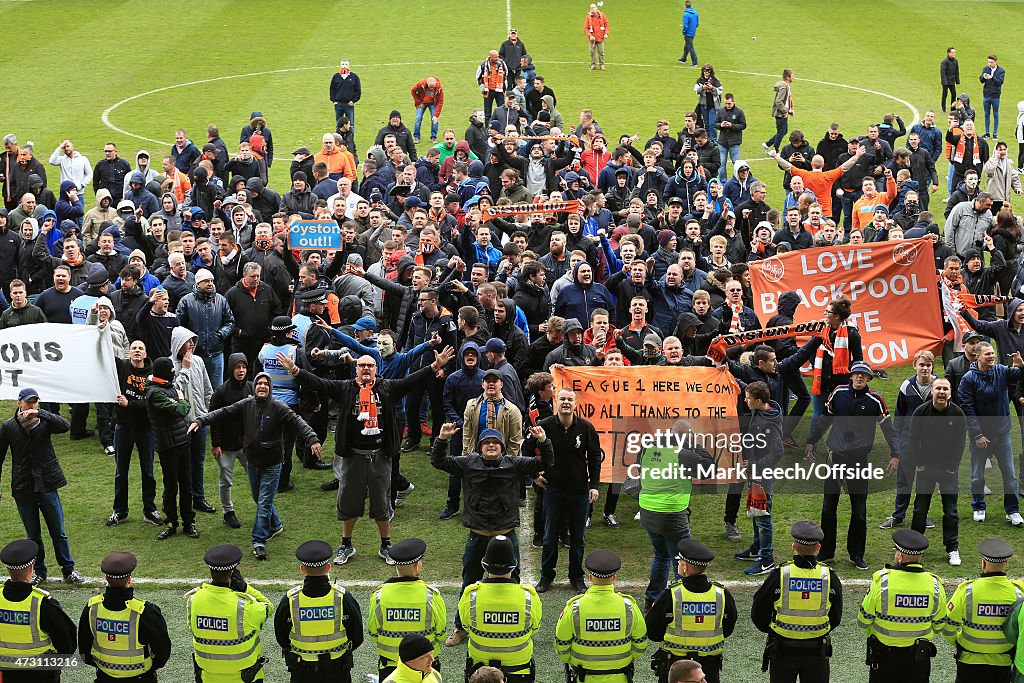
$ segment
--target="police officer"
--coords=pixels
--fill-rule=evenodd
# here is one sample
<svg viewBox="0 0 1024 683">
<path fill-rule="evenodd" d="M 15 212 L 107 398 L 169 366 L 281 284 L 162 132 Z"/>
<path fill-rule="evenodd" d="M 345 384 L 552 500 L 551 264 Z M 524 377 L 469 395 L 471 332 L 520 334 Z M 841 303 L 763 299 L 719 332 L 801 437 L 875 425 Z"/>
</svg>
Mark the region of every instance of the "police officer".
<svg viewBox="0 0 1024 683">
<path fill-rule="evenodd" d="M 511 578 L 517 564 L 512 540 L 499 534 L 489 541 L 481 563 L 485 571 L 485 578 L 467 587 L 459 601 L 458 610 L 469 637 L 465 676 L 467 681 L 475 670 L 483 666 L 490 666 L 501 669 L 508 683 L 533 683 L 535 676 L 535 665 L 533 659 L 533 636 L 540 628 L 542 616 L 542 604 L 534 587 L 528 584 L 521 585 Z"/>
<path fill-rule="evenodd" d="M 76 641 L 74 624 L 64 612 L 56 599 L 33 583 L 34 566 L 39 547 L 33 540 L 21 539 L 7 544 L 0 553 L 0 559 L 11 577 L 4 583 L 0 599 L 0 666 L 0 678 L 6 683 L 30 683 L 60 681 L 60 670 L 15 669 L 15 660 L 37 656 L 75 653 Z"/>
<path fill-rule="evenodd" d="M 931 659 L 937 652 L 931 639 L 934 633 L 941 633 L 946 619 L 946 596 L 940 579 L 923 568 L 922 561 L 928 542 L 923 534 L 909 529 L 902 529 L 893 533 L 896 563 L 874 573 L 869 591 L 863 600 L 858 616 L 859 627 L 868 636 L 867 661 L 870 667 L 869 683 L 925 683 L 929 680 Z"/>
<path fill-rule="evenodd" d="M 427 585 L 420 577 L 427 545 L 422 539 L 410 538 L 393 545 L 390 554 L 395 563 L 398 576 L 390 579 L 376 588 L 371 596 L 367 627 L 370 637 L 374 642 L 379 659 L 378 664 L 379 681 L 391 675 L 401 660 L 399 656 L 400 644 L 411 634 L 418 634 L 432 644 L 433 667 L 440 671 L 437 648 L 445 636 L 447 612 L 444 601 L 439 591 Z"/>
<path fill-rule="evenodd" d="M 592 683 L 631 683 L 634 675 L 634 661 L 643 656 L 647 643 L 647 631 L 642 611 L 631 596 L 616 592 L 614 583 L 622 562 L 619 556 L 608 550 L 596 550 L 586 557 L 585 566 L 590 578 L 591 585 L 585 593 L 571 598 L 563 609 L 556 626 L 555 651 L 566 665 L 567 682 L 588 681 Z"/>
<path fill-rule="evenodd" d="M 652 668 L 658 675 L 659 683 L 666 683 L 671 665 L 675 660 L 690 659 L 700 662 L 708 683 L 719 683 L 725 639 L 732 634 L 737 618 L 737 611 L 733 597 L 725 587 L 708 579 L 705 572 L 715 557 L 714 552 L 690 538 L 677 542 L 678 571 L 684 578 L 670 584 L 655 601 L 645 618 L 650 641 L 663 641 L 663 646 L 652 658 Z"/>
<path fill-rule="evenodd" d="M 791 527 L 793 559 L 770 572 L 753 598 L 751 617 L 755 626 L 768 635 L 763 661 L 763 670 L 770 671 L 770 683 L 795 683 L 798 679 L 804 683 L 828 683 L 831 643 L 828 634 L 839 626 L 842 614 L 842 586 L 836 573 L 827 565 L 817 563 L 816 557 L 825 534 L 815 522 L 800 520 Z"/>
<path fill-rule="evenodd" d="M 1004 635 L 1003 628 L 1016 602 L 1024 596 L 1024 586 L 1007 578 L 1007 566 L 1014 549 L 1006 542 L 996 538 L 988 538 L 979 543 L 979 552 L 982 558 L 982 575 L 978 578 L 965 581 L 958 586 L 948 603 L 946 625 L 942 635 L 956 650 L 957 672 L 956 683 L 981 680 L 1008 681 L 1013 666 L 1015 642 L 1009 642 Z"/>
<path fill-rule="evenodd" d="M 352 665 L 352 652 L 363 643 L 362 619 L 359 604 L 353 596 L 342 587 L 330 581 L 332 546 L 323 540 L 310 540 L 299 546 L 295 554 L 300 563 L 300 571 L 305 577 L 302 586 L 293 587 L 282 597 L 274 620 L 275 636 L 282 649 L 293 682 L 330 680 L 345 683 L 349 682 Z"/>
<path fill-rule="evenodd" d="M 398 647 L 398 655 L 399 661 L 396 668 L 384 679 L 379 679 L 386 683 L 441 683 L 441 677 L 435 657 L 436 640 L 432 640 L 419 633 L 411 633 L 402 638 Z"/>
<path fill-rule="evenodd" d="M 250 683 L 264 678 L 263 664 L 267 661 L 262 654 L 261 628 L 273 609 L 270 601 L 245 581 L 238 569 L 243 550 L 233 544 L 222 544 L 209 549 L 203 558 L 210 571 L 212 580 L 186 594 L 186 614 L 193 639 L 195 671 L 197 683 Z"/>
<path fill-rule="evenodd" d="M 136 557 L 130 552 L 112 552 L 103 559 L 100 566 L 107 583 L 104 593 L 90 598 L 83 610 L 78 627 L 78 643 L 84 662 L 97 668 L 96 683 L 108 683 L 112 681 L 134 681 L 149 683 L 157 681 L 156 671 L 167 663 L 172 648 L 165 620 L 158 605 L 135 598 L 131 575 L 137 565 Z"/>
</svg>

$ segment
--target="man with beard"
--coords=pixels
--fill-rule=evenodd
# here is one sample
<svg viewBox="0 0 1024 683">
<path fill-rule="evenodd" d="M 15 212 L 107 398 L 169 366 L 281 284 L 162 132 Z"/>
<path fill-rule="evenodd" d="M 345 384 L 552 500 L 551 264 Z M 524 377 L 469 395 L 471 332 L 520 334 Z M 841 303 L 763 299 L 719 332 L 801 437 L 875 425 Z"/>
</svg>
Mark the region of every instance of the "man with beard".
<svg viewBox="0 0 1024 683">
<path fill-rule="evenodd" d="M 573 282 L 561 290 L 555 303 L 554 313 L 567 319 L 572 318 L 579 320 L 589 320 L 590 312 L 597 308 L 610 309 L 614 307 L 614 298 L 603 284 L 594 282 L 593 277 L 593 270 L 588 262 L 581 262 L 575 268 L 573 274 Z"/>
</svg>

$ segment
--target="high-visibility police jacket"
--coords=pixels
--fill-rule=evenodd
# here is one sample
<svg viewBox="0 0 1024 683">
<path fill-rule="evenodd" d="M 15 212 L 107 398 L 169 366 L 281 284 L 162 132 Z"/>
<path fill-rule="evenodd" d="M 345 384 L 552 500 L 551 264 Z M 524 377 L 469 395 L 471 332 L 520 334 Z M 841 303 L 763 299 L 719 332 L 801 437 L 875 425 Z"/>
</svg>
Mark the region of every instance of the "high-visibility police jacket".
<svg viewBox="0 0 1024 683">
<path fill-rule="evenodd" d="M 468 655 L 474 664 L 497 666 L 507 673 L 517 673 L 528 669 L 533 657 L 533 636 L 540 628 L 542 616 L 542 602 L 532 584 L 520 585 L 511 579 L 497 578 L 486 578 L 467 587 L 459 601 L 459 613 L 462 622 L 469 634 Z"/>
<path fill-rule="evenodd" d="M 942 634 L 949 643 L 957 648 L 957 660 L 969 664 L 980 664 L 1004 667 L 1012 665 L 1015 643 L 1010 643 L 1004 635 L 1003 628 L 1016 602 L 1024 597 L 1024 587 L 1019 583 L 1008 579 L 1004 573 L 986 575 L 961 583 L 948 602 L 946 624 Z"/>
<path fill-rule="evenodd" d="M 831 607 L 830 596 L 831 573 L 827 565 L 821 564 L 808 568 L 789 562 L 780 566 L 780 594 L 774 605 L 775 615 L 770 626 L 771 631 L 782 637 L 798 640 L 819 638 L 825 636 L 830 630 L 829 612 Z"/>
<path fill-rule="evenodd" d="M 705 655 L 717 655 L 723 653 L 725 640 L 724 627 L 726 596 L 726 589 L 720 584 L 711 581 L 711 590 L 702 593 L 692 592 L 685 586 L 683 581 L 678 581 L 669 585 L 668 589 L 672 600 L 672 617 L 665 631 L 663 643 L 665 649 L 675 656 L 685 656 L 690 654 Z"/>
<path fill-rule="evenodd" d="M 399 662 L 398 647 L 403 637 L 412 634 L 424 635 L 434 646 L 434 653 L 437 658 L 439 645 L 445 636 L 447 613 L 441 593 L 417 577 L 393 577 L 375 589 L 371 596 L 367 630 L 382 661 L 381 666 L 396 666 Z"/>
<path fill-rule="evenodd" d="M 639 496 L 639 506 L 646 510 L 665 513 L 681 512 L 688 507 L 691 495 L 692 485 L 690 480 L 679 476 L 679 458 L 675 449 L 646 448 L 641 456 L 641 490 Z"/>
<path fill-rule="evenodd" d="M 425 674 L 412 669 L 405 664 L 399 661 L 396 668 L 387 678 L 383 679 L 382 683 L 442 683 L 441 673 L 432 668 Z"/>
<path fill-rule="evenodd" d="M 48 634 L 40 628 L 42 602 L 50 594 L 38 587 L 34 587 L 25 599 L 18 601 L 8 600 L 0 591 L 0 664 L 13 664 L 17 658 L 54 652 L 54 647 Z"/>
<path fill-rule="evenodd" d="M 272 397 L 290 406 L 297 405 L 299 401 L 299 387 L 297 378 L 285 369 L 277 359 L 277 354 L 282 353 L 296 363 L 299 347 L 293 344 L 277 345 L 267 342 L 259 352 L 258 357 L 264 368 L 264 372 L 270 376 L 272 381 Z"/>
<path fill-rule="evenodd" d="M 622 671 L 643 655 L 648 641 L 647 631 L 642 612 L 632 597 L 616 592 L 614 585 L 593 585 L 584 594 L 572 597 L 563 608 L 556 627 L 555 651 L 563 662 L 584 670 L 588 682 L 599 683 L 625 680 Z M 610 676 L 601 672 L 613 672 Z"/>
<path fill-rule="evenodd" d="M 338 585 L 332 585 L 329 593 L 319 597 L 310 597 L 302 592 L 302 586 L 296 586 L 288 591 L 288 600 L 291 617 L 291 630 L 289 634 L 290 650 L 302 661 L 319 661 L 321 655 L 327 655 L 332 659 L 336 659 L 347 653 L 349 644 L 346 630 L 343 626 L 343 601 L 346 589 Z"/>
<path fill-rule="evenodd" d="M 910 647 L 919 639 L 931 639 L 934 633 L 941 633 L 945 625 L 946 609 L 946 599 L 944 589 L 940 581 L 934 574 L 924 571 L 920 563 L 909 563 L 904 565 L 895 565 L 875 572 L 870 589 L 863 601 L 858 616 L 858 622 L 862 631 L 869 636 L 874 635 L 882 644 L 892 647 Z"/>
<path fill-rule="evenodd" d="M 91 597 L 87 604 L 89 628 L 93 638 L 90 654 L 96 667 L 106 675 L 113 678 L 128 678 L 138 676 L 152 669 L 153 660 L 149 648 L 139 642 L 140 628 L 140 619 L 146 607 L 146 602 L 133 598 L 126 601 L 124 609 L 115 611 L 104 608 L 104 594 Z"/>
<path fill-rule="evenodd" d="M 270 602 L 250 584 L 244 594 L 225 586 L 205 584 L 186 594 L 186 612 L 192 634 L 196 665 L 204 672 L 204 683 L 207 679 L 206 674 L 212 674 L 215 678 L 209 680 L 232 680 L 231 675 L 255 665 L 262 654 L 260 630 L 272 610 Z M 256 677 L 263 678 L 262 671 Z M 218 674 L 230 675 L 222 678 Z"/>
</svg>

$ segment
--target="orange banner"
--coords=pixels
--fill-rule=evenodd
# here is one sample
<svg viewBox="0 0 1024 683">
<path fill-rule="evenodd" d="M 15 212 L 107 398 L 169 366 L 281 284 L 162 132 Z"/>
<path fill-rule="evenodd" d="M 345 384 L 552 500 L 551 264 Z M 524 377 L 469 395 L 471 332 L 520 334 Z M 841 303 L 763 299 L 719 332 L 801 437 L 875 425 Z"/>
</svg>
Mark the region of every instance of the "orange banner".
<svg viewBox="0 0 1024 683">
<path fill-rule="evenodd" d="M 625 480 L 627 466 L 638 462 L 637 444 L 640 436 L 670 431 L 679 419 L 688 422 L 698 443 L 710 453 L 718 468 L 727 470 L 740 460 L 742 452 L 737 415 L 740 387 L 728 370 L 705 367 L 634 366 L 630 367 L 581 367 L 551 368 L 556 385 L 573 389 L 577 396 L 577 415 L 590 421 L 598 432 L 604 454 L 600 481 L 607 483 L 620 483 Z M 720 484 L 735 479 L 727 474 L 715 480 Z"/>
<path fill-rule="evenodd" d="M 796 291 L 802 299 L 793 318 L 796 324 L 822 319 L 825 306 L 836 297 L 845 296 L 851 300 L 853 313 L 848 323 L 857 327 L 861 335 L 864 359 L 875 369 L 909 364 L 917 350 L 927 349 L 938 353 L 941 349 L 943 331 L 932 244 L 928 238 L 798 250 L 750 264 L 751 285 L 754 297 L 754 309 L 763 325 L 778 312 L 778 297 L 782 292 Z"/>
</svg>

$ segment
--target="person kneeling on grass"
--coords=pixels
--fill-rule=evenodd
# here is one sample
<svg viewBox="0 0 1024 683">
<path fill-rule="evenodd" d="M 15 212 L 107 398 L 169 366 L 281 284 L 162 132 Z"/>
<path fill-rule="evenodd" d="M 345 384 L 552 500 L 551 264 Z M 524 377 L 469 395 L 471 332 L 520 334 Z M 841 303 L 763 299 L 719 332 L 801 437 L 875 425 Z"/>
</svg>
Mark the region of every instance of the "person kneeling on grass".
<svg viewBox="0 0 1024 683">
<path fill-rule="evenodd" d="M 253 554 L 260 560 L 267 560 L 266 542 L 284 530 L 284 526 L 277 514 L 274 503 L 283 463 L 285 431 L 298 432 L 317 459 L 322 458 L 322 447 L 313 429 L 287 405 L 272 398 L 272 381 L 268 373 L 258 373 L 254 379 L 254 395 L 196 418 L 188 428 L 190 434 L 212 423 L 228 420 L 239 420 L 244 431 L 243 446 L 252 496 L 257 508 L 252 533 Z"/>
</svg>

